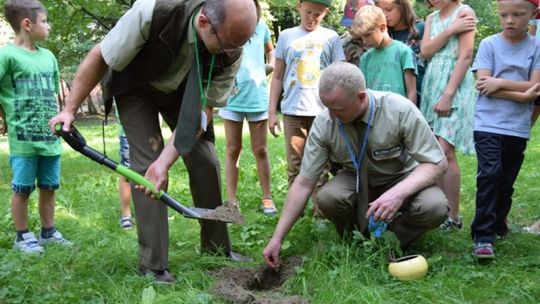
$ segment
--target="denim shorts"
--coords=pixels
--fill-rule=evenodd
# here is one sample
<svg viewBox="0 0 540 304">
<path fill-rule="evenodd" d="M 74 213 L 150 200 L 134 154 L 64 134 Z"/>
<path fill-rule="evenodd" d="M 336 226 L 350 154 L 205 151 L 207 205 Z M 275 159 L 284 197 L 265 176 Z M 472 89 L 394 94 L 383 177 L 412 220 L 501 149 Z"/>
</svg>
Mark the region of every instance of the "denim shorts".
<svg viewBox="0 0 540 304">
<path fill-rule="evenodd" d="M 60 180 L 60 155 L 55 156 L 32 156 L 28 157 L 16 156 L 10 156 L 10 165 L 13 173 L 12 186 L 12 191 L 19 194 L 31 194 L 35 188 L 35 182 L 37 178 L 37 186 L 39 189 L 50 190 L 55 190 L 59 188 Z"/>
<path fill-rule="evenodd" d="M 127 167 L 130 167 L 129 150 L 129 145 L 126 136 L 119 136 L 120 147 L 119 152 L 120 160 L 120 164 L 121 164 Z"/>
<path fill-rule="evenodd" d="M 218 113 L 221 118 L 237 122 L 241 122 L 245 119 L 249 122 L 256 122 L 266 120 L 268 119 L 268 113 L 267 111 L 257 112 L 245 112 L 233 111 L 222 108 L 221 108 Z"/>
</svg>

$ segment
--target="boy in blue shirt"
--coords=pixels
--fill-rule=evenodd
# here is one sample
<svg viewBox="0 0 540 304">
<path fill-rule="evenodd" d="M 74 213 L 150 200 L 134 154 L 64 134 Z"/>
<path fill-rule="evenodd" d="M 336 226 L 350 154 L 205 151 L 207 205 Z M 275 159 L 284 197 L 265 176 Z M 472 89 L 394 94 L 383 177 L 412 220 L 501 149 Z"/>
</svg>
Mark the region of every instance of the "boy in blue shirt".
<svg viewBox="0 0 540 304">
<path fill-rule="evenodd" d="M 321 71 L 332 63 L 345 60 L 342 46 L 339 35 L 335 31 L 321 26 L 322 21 L 328 12 L 331 5 L 331 0 L 300 0 L 297 7 L 300 15 L 300 25 L 280 32 L 275 53 L 275 63 L 270 91 L 268 114 L 268 127 L 271 134 L 276 138 L 281 129 L 278 114 L 278 102 L 283 88 L 283 98 L 280 104 L 283 115 L 284 132 L 287 155 L 287 163 L 288 183 L 290 187 L 298 174 L 303 156 L 304 147 L 315 116 L 325 108 L 318 95 L 318 84 Z M 314 213 L 318 214 L 316 203 L 316 195 L 313 195 Z M 321 177 L 320 185 L 324 182 L 324 177 Z"/>
<path fill-rule="evenodd" d="M 52 243 L 70 244 L 54 226 L 55 191 L 60 186 L 60 156 L 62 148 L 58 138 L 52 134 L 47 123 L 57 112 L 56 98 L 58 94 L 59 74 L 56 58 L 50 51 L 36 46 L 36 42 L 45 40 L 48 36 L 50 27 L 48 23 L 46 10 L 40 2 L 33 0 L 10 0 L 5 3 L 5 16 L 16 34 L 14 42 L 0 49 L 0 106 L 4 113 L 7 127 L 10 152 L 10 163 L 12 170 L 12 214 L 17 234 L 13 249 L 28 253 L 39 253 L 44 251 L 43 244 Z M 38 241 L 28 228 L 28 200 L 35 187 L 36 178 L 39 191 L 39 209 L 42 227 Z"/>
<path fill-rule="evenodd" d="M 539 0 L 504 0 L 498 2 L 499 19 L 503 28 L 502 32 L 486 38 L 481 43 L 473 67 L 477 75 L 477 88 L 479 92 L 474 120 L 474 141 L 478 162 L 476 204 L 476 214 L 471 226 L 471 233 L 474 244 L 472 255 L 479 259 L 495 259 L 493 244 L 496 236 L 504 237 L 508 232 L 506 218 L 510 210 L 512 201 L 513 185 L 517 177 L 524 158 L 524 153 L 530 133 L 532 108 L 532 102 L 538 95 L 538 84 L 540 80 L 540 42 L 527 33 L 528 22 L 535 14 Z"/>
</svg>

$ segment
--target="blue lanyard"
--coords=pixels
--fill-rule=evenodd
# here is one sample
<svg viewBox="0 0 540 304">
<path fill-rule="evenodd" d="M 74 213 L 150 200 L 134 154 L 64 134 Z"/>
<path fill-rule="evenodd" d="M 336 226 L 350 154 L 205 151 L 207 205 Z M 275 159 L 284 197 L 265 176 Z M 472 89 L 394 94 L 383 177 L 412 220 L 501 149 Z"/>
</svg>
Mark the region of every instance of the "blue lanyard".
<svg viewBox="0 0 540 304">
<path fill-rule="evenodd" d="M 364 135 L 363 142 L 360 150 L 358 155 L 355 155 L 355 153 L 344 130 L 344 124 L 338 120 L 339 131 L 341 135 L 344 139 L 349 155 L 350 156 L 356 171 L 356 193 L 359 193 L 360 178 L 360 174 L 363 156 L 365 153 L 370 128 L 372 119 L 374 104 L 372 95 L 368 91 L 369 103 L 369 107 L 370 107 L 367 125 Z"/>
</svg>

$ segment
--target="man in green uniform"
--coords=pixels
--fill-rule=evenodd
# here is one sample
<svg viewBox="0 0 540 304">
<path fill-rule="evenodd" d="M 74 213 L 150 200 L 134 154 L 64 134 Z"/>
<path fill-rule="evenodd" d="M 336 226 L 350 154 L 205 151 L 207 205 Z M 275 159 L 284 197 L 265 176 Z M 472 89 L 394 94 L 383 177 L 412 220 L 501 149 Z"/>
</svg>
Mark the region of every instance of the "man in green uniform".
<svg viewBox="0 0 540 304">
<path fill-rule="evenodd" d="M 242 46 L 253 34 L 257 21 L 256 9 L 252 0 L 138 0 L 98 45 L 93 48 L 79 67 L 73 82 L 73 87 L 62 112 L 50 121 L 50 127 L 62 122 L 64 131 L 68 131 L 78 108 L 90 91 L 104 76 L 104 95 L 114 96 L 122 125 L 129 143 L 131 168 L 154 182 L 156 189 L 167 188 L 169 169 L 181 155 L 189 173 L 191 193 L 196 207 L 213 209 L 221 204 L 220 175 L 219 163 L 213 142 L 212 107 L 224 106 L 233 86 L 236 73 L 240 65 Z M 139 248 L 139 267 L 142 274 L 151 274 L 159 282 L 174 282 L 174 278 L 168 271 L 168 226 L 167 207 L 139 191 L 133 191 Z M 241 257 L 232 252 L 226 224 L 222 222 L 201 220 L 201 252 L 222 253 L 233 259 Z M 170 141 L 165 146 L 158 117 L 159 113 L 174 132 Z"/>
<path fill-rule="evenodd" d="M 330 65 L 322 74 L 319 86 L 319 95 L 327 109 L 317 116 L 309 134 L 299 175 L 289 190 L 283 211 L 272 238 L 262 253 L 268 265 L 274 267 L 279 266 L 279 255 L 283 240 L 305 208 L 307 199 L 316 183 L 318 174 L 329 160 L 343 165 L 343 169 L 321 189 L 318 195 L 321 210 L 335 225 L 342 237 L 355 228 L 367 236 L 367 218 L 372 215 L 376 221 L 385 221 L 400 241 L 404 248 L 424 232 L 437 227 L 446 219 L 448 211 L 447 200 L 442 191 L 435 183 L 446 169 L 447 163 L 444 154 L 428 125 L 416 107 L 405 98 L 394 93 L 365 90 L 365 78 L 357 67 L 349 63 L 340 62 Z"/>
</svg>

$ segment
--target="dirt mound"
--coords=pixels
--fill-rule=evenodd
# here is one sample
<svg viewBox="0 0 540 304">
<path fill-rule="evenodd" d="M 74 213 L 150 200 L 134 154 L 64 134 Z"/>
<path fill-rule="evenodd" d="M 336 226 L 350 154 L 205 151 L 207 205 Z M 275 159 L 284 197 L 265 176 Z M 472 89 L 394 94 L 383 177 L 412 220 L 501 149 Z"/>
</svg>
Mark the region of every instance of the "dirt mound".
<svg viewBox="0 0 540 304">
<path fill-rule="evenodd" d="M 227 204 L 225 204 L 218 207 L 207 213 L 202 216 L 206 219 L 223 220 L 232 223 L 240 224 L 244 224 L 245 220 L 243 216 L 239 211 L 237 207 Z"/>
<path fill-rule="evenodd" d="M 308 304 L 309 301 L 297 296 L 287 296 L 283 295 L 281 287 L 285 281 L 295 274 L 296 270 L 295 267 L 300 266 L 302 262 L 302 258 L 297 256 L 284 259 L 280 268 L 276 270 L 268 267 L 266 265 L 256 268 L 224 268 L 211 273 L 217 280 L 216 286 L 212 289 L 212 293 L 232 303 L 245 304 Z"/>
</svg>

